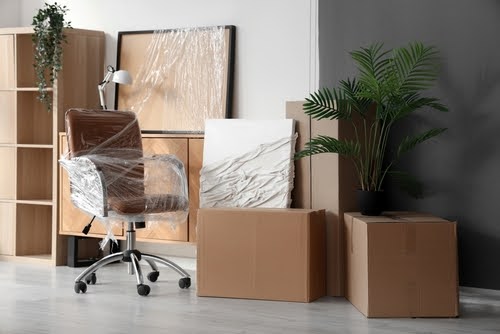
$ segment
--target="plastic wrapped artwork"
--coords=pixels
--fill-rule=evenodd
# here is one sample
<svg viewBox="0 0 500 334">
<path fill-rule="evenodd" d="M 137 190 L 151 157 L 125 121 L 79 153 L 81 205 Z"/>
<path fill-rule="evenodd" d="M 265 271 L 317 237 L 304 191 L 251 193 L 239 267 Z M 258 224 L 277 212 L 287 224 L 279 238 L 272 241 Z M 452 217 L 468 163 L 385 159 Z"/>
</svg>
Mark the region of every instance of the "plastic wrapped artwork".
<svg viewBox="0 0 500 334">
<path fill-rule="evenodd" d="M 59 162 L 69 175 L 72 201 L 74 205 L 102 222 L 108 231 L 107 239 L 113 239 L 112 226 L 117 223 L 126 222 L 166 222 L 175 225 L 186 221 L 189 205 L 187 180 L 182 162 L 174 155 L 143 156 L 141 133 L 136 116 L 133 112 L 99 110 L 69 109 L 66 114 L 66 128 L 69 150 L 60 158 Z"/>
<path fill-rule="evenodd" d="M 133 80 L 132 85 L 120 86 L 116 96 L 116 109 L 134 111 L 138 116 L 142 131 L 203 132 L 205 119 L 229 117 L 232 97 L 234 37 L 235 33 L 235 26 L 206 27 L 171 29 L 119 33 L 118 68 L 128 70 Z"/>
<path fill-rule="evenodd" d="M 204 207 L 287 208 L 291 206 L 291 193 L 294 183 L 294 166 L 293 159 L 295 143 L 297 135 L 294 131 L 295 125 L 293 119 L 277 120 L 212 119 L 206 120 L 203 162 L 203 166 L 200 173 L 200 207 Z M 224 146 L 224 150 L 219 149 Z"/>
</svg>

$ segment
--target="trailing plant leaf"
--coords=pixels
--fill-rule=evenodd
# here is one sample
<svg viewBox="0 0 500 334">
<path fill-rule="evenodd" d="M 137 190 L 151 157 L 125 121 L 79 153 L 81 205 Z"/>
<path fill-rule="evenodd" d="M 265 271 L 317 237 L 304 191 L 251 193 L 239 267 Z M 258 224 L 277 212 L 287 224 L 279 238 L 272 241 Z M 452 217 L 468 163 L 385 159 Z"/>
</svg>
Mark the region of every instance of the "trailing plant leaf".
<svg viewBox="0 0 500 334">
<path fill-rule="evenodd" d="M 63 47 L 61 43 L 66 42 L 66 37 L 63 32 L 63 28 L 71 28 L 71 22 L 66 22 L 64 18 L 68 7 L 60 5 L 56 3 L 52 4 L 45 3 L 44 8 L 39 9 L 32 22 L 34 33 L 32 37 L 35 46 L 34 59 L 34 65 L 36 77 L 36 83 L 39 93 L 38 99 L 45 105 L 49 112 L 52 108 L 52 99 L 50 95 L 46 89 L 53 86 L 59 72 L 62 68 Z"/>
</svg>

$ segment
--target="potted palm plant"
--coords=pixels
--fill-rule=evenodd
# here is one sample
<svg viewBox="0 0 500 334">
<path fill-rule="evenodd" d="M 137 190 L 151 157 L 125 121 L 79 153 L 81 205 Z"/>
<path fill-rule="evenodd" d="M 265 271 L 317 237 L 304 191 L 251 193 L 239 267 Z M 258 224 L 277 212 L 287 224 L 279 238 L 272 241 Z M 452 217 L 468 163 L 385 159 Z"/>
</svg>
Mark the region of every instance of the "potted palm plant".
<svg viewBox="0 0 500 334">
<path fill-rule="evenodd" d="M 394 125 L 402 119 L 421 109 L 431 109 L 439 111 L 448 111 L 447 107 L 439 102 L 437 98 L 422 94 L 435 83 L 438 72 L 438 53 L 435 47 L 426 46 L 418 41 L 405 47 L 383 50 L 383 45 L 378 43 L 350 53 L 360 74 L 355 78 L 343 80 L 334 88 L 324 88 L 310 94 L 303 106 L 303 111 L 314 119 L 329 119 L 349 122 L 354 128 L 354 138 L 343 140 L 320 135 L 313 138 L 305 145 L 304 149 L 296 153 L 296 158 L 325 153 L 336 153 L 351 159 L 359 181 L 360 212 L 366 215 L 379 215 L 383 209 L 383 183 L 388 173 L 396 177 L 402 187 L 415 197 L 421 196 L 422 189 L 418 181 L 407 173 L 393 170 L 394 164 L 407 152 L 419 144 L 444 132 L 446 128 L 432 128 L 421 133 L 405 136 L 392 151 L 388 149 L 389 136 Z"/>
</svg>

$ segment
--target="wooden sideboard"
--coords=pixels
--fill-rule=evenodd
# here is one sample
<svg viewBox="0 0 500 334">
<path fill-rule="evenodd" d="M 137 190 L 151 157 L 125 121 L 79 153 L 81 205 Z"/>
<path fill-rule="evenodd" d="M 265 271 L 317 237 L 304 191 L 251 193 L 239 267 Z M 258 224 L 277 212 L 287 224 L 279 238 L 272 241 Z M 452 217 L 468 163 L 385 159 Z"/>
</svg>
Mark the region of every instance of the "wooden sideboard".
<svg viewBox="0 0 500 334">
<path fill-rule="evenodd" d="M 136 233 L 137 241 L 162 242 L 187 242 L 191 243 L 196 242 L 196 233 L 197 213 L 199 205 L 199 173 L 202 165 L 203 145 L 203 135 L 193 134 L 143 134 L 143 149 L 145 155 L 160 154 L 174 154 L 183 162 L 186 169 L 186 174 L 188 178 L 190 209 L 188 219 L 183 223 L 173 226 L 167 222 L 155 222 L 143 229 L 138 229 Z M 69 180 L 66 172 L 60 167 L 59 188 L 59 233 L 63 235 L 84 236 L 82 231 L 92 218 L 77 208 L 71 203 L 70 196 Z M 102 237 L 107 233 L 101 223 L 95 222 L 87 236 L 94 237 Z M 59 133 L 59 156 L 67 152 L 67 141 L 65 133 Z M 125 239 L 124 226 L 120 224 L 114 227 L 113 232 L 117 239 Z"/>
</svg>

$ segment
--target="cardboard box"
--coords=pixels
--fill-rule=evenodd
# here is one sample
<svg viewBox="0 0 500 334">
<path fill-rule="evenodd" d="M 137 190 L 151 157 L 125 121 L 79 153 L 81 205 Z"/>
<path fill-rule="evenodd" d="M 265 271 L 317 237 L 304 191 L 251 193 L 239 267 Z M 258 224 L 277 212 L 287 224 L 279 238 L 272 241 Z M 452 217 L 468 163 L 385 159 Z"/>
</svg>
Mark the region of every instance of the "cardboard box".
<svg viewBox="0 0 500 334">
<path fill-rule="evenodd" d="M 286 301 L 309 302 L 325 295 L 325 226 L 323 210 L 242 208 L 203 208 L 198 211 L 197 271 L 197 296 L 226 297 Z"/>
<path fill-rule="evenodd" d="M 380 216 L 363 216 L 359 213 L 345 213 L 346 259 L 346 298 L 361 312 L 368 317 L 458 317 L 459 300 L 458 295 L 457 247 L 456 230 L 456 223 L 424 214 L 401 212 L 390 212 Z"/>
<path fill-rule="evenodd" d="M 320 154 L 310 157 L 306 157 L 295 161 L 295 173 L 294 188 L 292 192 L 292 207 L 296 208 L 319 209 L 325 209 L 327 241 L 326 247 L 327 271 L 327 295 L 334 296 L 344 296 L 344 267 L 343 222 L 344 212 L 357 210 L 356 190 L 358 182 L 354 168 L 350 160 L 336 154 Z M 347 122 L 326 119 L 318 121 L 305 114 L 302 106 L 305 101 L 286 101 L 286 117 L 296 119 L 296 130 L 299 135 L 296 146 L 296 151 L 301 150 L 310 139 L 318 135 L 325 135 L 340 139 L 353 138 L 353 129 L 351 124 Z"/>
</svg>

